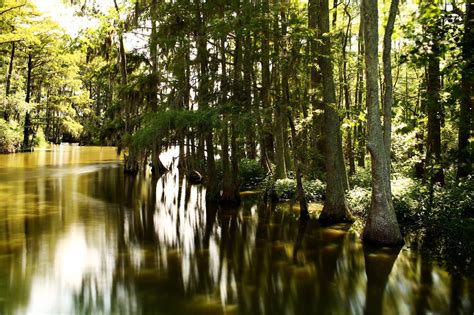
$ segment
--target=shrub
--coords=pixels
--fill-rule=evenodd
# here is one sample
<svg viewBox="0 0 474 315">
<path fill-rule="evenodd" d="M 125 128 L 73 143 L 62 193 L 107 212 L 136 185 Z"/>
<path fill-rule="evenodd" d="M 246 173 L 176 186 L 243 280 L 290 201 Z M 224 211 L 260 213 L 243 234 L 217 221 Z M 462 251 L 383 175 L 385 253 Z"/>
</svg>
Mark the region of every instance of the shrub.
<svg viewBox="0 0 474 315">
<path fill-rule="evenodd" d="M 293 179 L 285 178 L 287 179 L 280 179 L 275 182 L 275 186 L 274 188 L 276 195 L 279 199 L 291 199 L 295 198 L 296 194 L 296 181 Z"/>
<path fill-rule="evenodd" d="M 297 187 L 296 180 L 287 178 L 288 179 L 280 179 L 275 182 L 273 187 L 266 188 L 267 194 L 273 188 L 276 195 L 279 199 L 295 199 L 297 194 Z M 319 180 L 312 180 L 310 181 L 303 181 L 303 187 L 307 201 L 320 201 L 324 199 L 325 193 L 325 184 Z"/>
<path fill-rule="evenodd" d="M 317 180 L 303 181 L 303 188 L 304 188 L 307 200 L 312 201 L 319 201 L 324 200 L 325 196 L 326 186 L 322 181 L 315 179 Z"/>
<path fill-rule="evenodd" d="M 371 184 L 372 177 L 371 176 L 370 166 L 368 166 L 364 169 L 365 168 L 359 168 L 357 173 L 351 176 L 350 176 L 349 180 L 351 188 L 352 187 L 358 187 L 369 188 Z"/>
<path fill-rule="evenodd" d="M 371 190 L 357 186 L 356 186 L 347 193 L 347 199 L 348 203 L 352 210 L 353 214 L 363 217 L 366 217 L 368 208 L 369 210 L 371 199 Z"/>
<path fill-rule="evenodd" d="M 48 146 L 48 142 L 46 139 L 43 129 L 40 127 L 38 130 L 34 139 L 34 146 L 37 147 L 43 148 Z"/>
<path fill-rule="evenodd" d="M 239 174 L 241 186 L 241 190 L 245 190 L 254 189 L 260 186 L 263 182 L 266 176 L 266 172 L 265 171 L 258 161 L 249 159 L 241 159 L 239 166 Z"/>
<path fill-rule="evenodd" d="M 0 153 L 12 153 L 16 151 L 20 148 L 21 144 L 22 137 L 21 136 L 21 132 L 19 127 L 13 124 L 11 124 L 0 118 Z"/>
</svg>

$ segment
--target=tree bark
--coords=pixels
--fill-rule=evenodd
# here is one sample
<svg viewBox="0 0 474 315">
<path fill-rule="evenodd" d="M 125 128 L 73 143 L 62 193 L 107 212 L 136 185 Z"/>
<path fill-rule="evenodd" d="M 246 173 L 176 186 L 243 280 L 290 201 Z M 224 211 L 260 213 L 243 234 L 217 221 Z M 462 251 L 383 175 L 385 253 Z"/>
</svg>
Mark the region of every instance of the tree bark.
<svg viewBox="0 0 474 315">
<path fill-rule="evenodd" d="M 344 175 L 345 169 L 341 167 L 339 159 L 342 154 L 342 143 L 340 139 L 340 122 L 336 107 L 336 98 L 332 64 L 331 61 L 331 46 L 330 37 L 326 35 L 329 31 L 329 9 L 328 0 L 320 0 L 320 10 L 319 27 L 321 32 L 322 42 L 319 62 L 322 74 L 323 86 L 324 116 L 325 140 L 326 182 L 326 197 L 321 215 L 320 214 L 319 220 L 326 223 L 347 222 L 352 222 L 352 217 L 345 198 L 344 183 Z"/>
<path fill-rule="evenodd" d="M 391 56 L 392 36 L 394 28 L 394 25 L 398 8 L 399 0 L 392 0 L 391 3 L 383 41 L 383 64 L 384 86 L 383 109 L 384 115 L 383 134 L 385 149 L 386 163 L 388 168 L 387 187 L 391 193 L 390 170 L 391 172 L 391 141 L 392 123 L 391 121 L 392 117 L 393 95 L 393 86 L 392 71 Z"/>
<path fill-rule="evenodd" d="M 390 246 L 399 245 L 403 242 L 392 202 L 392 198 L 390 189 L 387 185 L 389 174 L 380 118 L 379 99 L 378 72 L 378 7 L 377 0 L 363 0 L 362 5 L 362 12 L 365 45 L 366 101 L 368 112 L 368 148 L 371 157 L 372 181 L 372 192 L 371 203 L 366 224 L 362 236 L 364 242 L 375 243 Z"/>
</svg>

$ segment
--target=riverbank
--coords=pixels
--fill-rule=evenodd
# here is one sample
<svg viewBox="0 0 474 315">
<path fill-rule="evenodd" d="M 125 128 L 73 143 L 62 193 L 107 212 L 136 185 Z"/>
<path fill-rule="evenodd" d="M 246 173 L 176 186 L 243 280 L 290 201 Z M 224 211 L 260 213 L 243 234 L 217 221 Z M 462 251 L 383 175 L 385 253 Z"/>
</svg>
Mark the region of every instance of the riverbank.
<svg viewBox="0 0 474 315">
<path fill-rule="evenodd" d="M 453 273 L 458 273 L 474 279 L 474 222 L 473 211 L 474 207 L 473 184 L 472 179 L 460 182 L 454 186 L 441 189 L 435 187 L 431 195 L 423 190 L 414 182 L 410 183 L 404 181 L 403 189 L 395 189 L 393 199 L 398 221 L 402 230 L 407 248 L 415 248 L 428 258 L 442 265 Z M 355 187 L 348 192 L 348 201 L 355 219 L 349 230 L 359 238 L 362 233 L 370 203 L 370 190 L 359 187 Z M 292 214 L 295 218 L 299 217 L 300 210 L 299 203 L 294 200 L 282 198 L 276 207 Z M 310 215 L 314 220 L 318 218 L 323 206 L 323 200 L 317 200 L 308 204 Z M 285 190 L 285 196 L 294 196 L 297 191 Z M 285 183 L 285 187 L 292 186 Z"/>
</svg>

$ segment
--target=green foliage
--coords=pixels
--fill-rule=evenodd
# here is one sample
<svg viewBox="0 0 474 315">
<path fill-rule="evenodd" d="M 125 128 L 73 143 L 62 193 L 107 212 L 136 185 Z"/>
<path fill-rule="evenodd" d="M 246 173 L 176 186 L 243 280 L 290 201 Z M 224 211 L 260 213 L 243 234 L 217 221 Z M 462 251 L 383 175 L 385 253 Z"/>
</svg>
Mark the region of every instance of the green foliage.
<svg viewBox="0 0 474 315">
<path fill-rule="evenodd" d="M 297 192 L 297 187 L 296 180 L 287 178 L 288 179 L 280 179 L 275 182 L 273 188 L 272 188 L 278 199 L 295 199 Z M 308 181 L 303 181 L 303 187 L 307 201 L 320 201 L 324 199 L 325 193 L 325 184 L 319 180 L 310 180 Z M 267 187 L 267 193 L 269 191 Z"/>
<path fill-rule="evenodd" d="M 239 164 L 239 174 L 241 186 L 240 190 L 248 190 L 257 188 L 261 185 L 267 174 L 263 168 L 258 161 L 249 159 L 242 159 Z"/>
<path fill-rule="evenodd" d="M 2 119 L 0 119 L 0 153 L 12 153 L 16 151 L 21 147 L 21 143 L 22 139 L 21 132 L 19 126 L 13 123 L 9 123 Z"/>
<path fill-rule="evenodd" d="M 316 180 L 303 181 L 303 186 L 305 193 L 306 196 L 309 201 L 320 201 L 324 199 L 325 197 L 326 184 L 321 181 L 316 179 Z"/>
<path fill-rule="evenodd" d="M 131 138 L 131 143 L 134 147 L 139 149 L 151 146 L 158 136 L 163 139 L 166 134 L 187 128 L 196 128 L 200 130 L 209 130 L 215 127 L 217 120 L 215 111 L 211 110 L 181 111 L 175 110 L 167 110 L 154 113 L 150 113 L 144 116 L 141 127 Z"/>
<path fill-rule="evenodd" d="M 47 141 L 44 133 L 43 128 L 39 127 L 37 131 L 34 140 L 33 146 L 36 147 L 40 148 L 44 148 L 48 146 L 48 141 Z"/>
<path fill-rule="evenodd" d="M 367 217 L 367 212 L 370 206 L 371 198 L 371 191 L 370 189 L 358 186 L 354 186 L 348 193 L 347 196 L 347 200 L 351 209 L 353 214 L 363 218 Z"/>
<path fill-rule="evenodd" d="M 433 257 L 441 261 L 451 268 L 466 273 L 474 273 L 474 267 L 472 259 L 474 252 L 474 178 L 470 176 L 456 184 L 452 182 L 446 187 L 435 186 L 431 189 L 422 185 L 413 185 L 411 191 L 394 198 L 394 205 L 398 219 L 405 231 L 420 235 L 423 242 L 422 250 Z"/>
<path fill-rule="evenodd" d="M 279 199 L 293 199 L 296 195 L 296 181 L 293 179 L 285 178 L 287 179 L 280 179 L 275 182 L 275 189 L 274 187 L 275 192 Z"/>
<path fill-rule="evenodd" d="M 441 226 L 449 222 L 454 218 L 474 218 L 474 184 L 473 177 L 471 176 L 455 184 L 450 182 L 447 187 L 441 187 L 436 185 L 432 188 L 421 185 L 414 184 L 411 191 L 394 198 L 394 205 L 401 222 L 407 226 L 411 226 L 428 228 Z"/>
<path fill-rule="evenodd" d="M 363 168 L 358 169 L 356 174 L 352 175 L 349 179 L 350 185 L 352 187 L 358 187 L 369 188 L 371 184 L 371 177 L 370 168 L 368 167 L 364 169 L 361 169 Z"/>
</svg>

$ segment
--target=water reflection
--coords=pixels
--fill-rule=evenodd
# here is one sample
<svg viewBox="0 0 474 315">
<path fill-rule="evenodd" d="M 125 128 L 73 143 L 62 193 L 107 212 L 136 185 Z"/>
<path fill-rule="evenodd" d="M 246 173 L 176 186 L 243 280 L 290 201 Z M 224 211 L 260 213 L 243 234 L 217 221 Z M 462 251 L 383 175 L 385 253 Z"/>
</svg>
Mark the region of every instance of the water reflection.
<svg viewBox="0 0 474 315">
<path fill-rule="evenodd" d="M 204 187 L 190 186 L 177 168 L 156 181 L 143 175 L 134 179 L 124 176 L 112 148 L 70 148 L 16 155 L 0 156 L 0 314 L 190 314 L 305 314 L 310 313 L 344 314 L 473 313 L 473 280 L 448 273 L 418 254 L 416 249 L 403 248 L 400 252 L 363 247 L 345 224 L 322 228 L 315 220 L 298 221 L 297 216 L 282 205 L 260 203 L 258 198 L 247 196 L 239 208 L 206 205 Z"/>
</svg>

